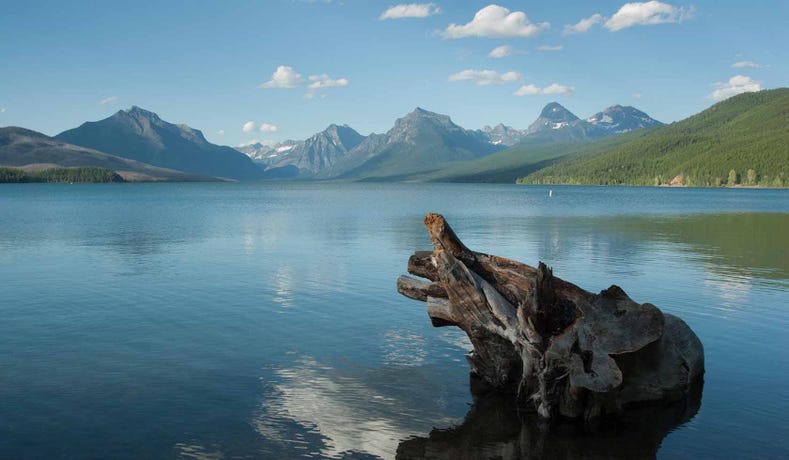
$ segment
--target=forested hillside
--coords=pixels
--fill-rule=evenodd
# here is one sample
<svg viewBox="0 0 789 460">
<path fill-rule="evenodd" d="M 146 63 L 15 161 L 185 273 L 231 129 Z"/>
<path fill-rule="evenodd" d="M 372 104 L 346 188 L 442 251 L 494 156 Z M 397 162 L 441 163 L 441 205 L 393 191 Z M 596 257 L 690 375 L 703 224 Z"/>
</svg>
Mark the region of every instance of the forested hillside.
<svg viewBox="0 0 789 460">
<path fill-rule="evenodd" d="M 629 137 L 627 142 L 617 143 L 599 152 L 598 143 L 591 143 L 554 164 L 519 179 L 519 183 L 555 184 L 648 185 L 727 186 L 757 186 L 786 187 L 789 182 L 789 88 L 782 88 L 735 96 L 685 120 Z"/>
</svg>

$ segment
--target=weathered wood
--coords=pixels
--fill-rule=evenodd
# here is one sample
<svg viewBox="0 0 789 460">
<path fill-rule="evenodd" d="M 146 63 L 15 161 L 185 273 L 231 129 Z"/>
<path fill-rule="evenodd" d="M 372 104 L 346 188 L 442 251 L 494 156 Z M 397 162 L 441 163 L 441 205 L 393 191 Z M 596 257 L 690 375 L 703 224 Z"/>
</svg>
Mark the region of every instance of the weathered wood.
<svg viewBox="0 0 789 460">
<path fill-rule="evenodd" d="M 435 282 L 438 278 L 437 269 L 432 260 L 433 251 L 417 251 L 409 258 L 408 265 L 408 272 L 413 275 L 423 277 Z"/>
<path fill-rule="evenodd" d="M 447 298 L 447 294 L 446 291 L 440 283 L 431 283 L 423 281 L 404 275 L 398 278 L 397 283 L 397 288 L 398 292 L 406 297 L 416 300 L 427 301 L 428 297 L 434 297 Z"/>
<path fill-rule="evenodd" d="M 703 348 L 695 335 L 681 320 L 663 314 L 655 305 L 634 303 L 620 287 L 612 286 L 598 294 L 593 294 L 554 276 L 551 269 L 541 262 L 536 268 L 512 260 L 473 251 L 465 246 L 443 217 L 437 214 L 427 214 L 424 222 L 435 250 L 417 252 L 409 259 L 408 272 L 434 281 L 430 283 L 407 277 L 398 278 L 398 291 L 407 297 L 428 302 L 428 316 L 435 326 L 455 325 L 465 331 L 475 349 L 467 357 L 477 387 L 513 393 L 520 403 L 533 407 L 540 416 L 548 418 L 556 416 L 593 418 L 605 413 L 618 411 L 625 404 L 674 398 L 687 392 L 692 382 L 703 376 Z"/>
</svg>

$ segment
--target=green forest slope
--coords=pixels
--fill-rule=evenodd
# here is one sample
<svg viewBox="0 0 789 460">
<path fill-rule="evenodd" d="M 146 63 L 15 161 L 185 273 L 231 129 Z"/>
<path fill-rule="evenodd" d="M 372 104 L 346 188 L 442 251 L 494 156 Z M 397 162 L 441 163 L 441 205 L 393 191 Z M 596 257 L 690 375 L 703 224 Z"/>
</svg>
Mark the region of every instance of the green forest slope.
<svg viewBox="0 0 789 460">
<path fill-rule="evenodd" d="M 685 120 L 650 130 L 636 136 L 618 137 L 627 140 L 600 150 L 600 141 L 587 144 L 554 164 L 520 178 L 518 183 L 547 184 L 645 185 L 663 185 L 668 184 L 694 186 L 733 186 L 740 185 L 782 187 L 789 185 L 789 87 L 735 96 Z"/>
</svg>

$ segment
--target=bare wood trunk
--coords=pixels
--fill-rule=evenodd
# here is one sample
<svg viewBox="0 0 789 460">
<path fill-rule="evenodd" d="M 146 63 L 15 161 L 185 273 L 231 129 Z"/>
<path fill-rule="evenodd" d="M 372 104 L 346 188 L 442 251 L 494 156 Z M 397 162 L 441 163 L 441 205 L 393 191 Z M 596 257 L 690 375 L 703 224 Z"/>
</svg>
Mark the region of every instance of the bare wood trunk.
<svg viewBox="0 0 789 460">
<path fill-rule="evenodd" d="M 404 275 L 398 279 L 398 291 L 407 297 L 427 302 L 428 314 L 435 326 L 456 325 L 467 334 L 475 350 L 467 356 L 475 387 L 513 393 L 521 404 L 533 407 L 544 418 L 557 416 L 594 418 L 604 413 L 616 412 L 625 404 L 674 398 L 687 392 L 692 382 L 700 378 L 704 372 L 703 346 L 686 324 L 676 317 L 665 315 L 654 305 L 636 303 L 615 285 L 595 295 L 555 276 L 543 262 L 535 268 L 516 261 L 473 251 L 466 247 L 441 215 L 428 213 L 424 222 L 435 250 L 416 252 L 408 261 L 408 273 L 432 280 L 428 283 Z"/>
</svg>

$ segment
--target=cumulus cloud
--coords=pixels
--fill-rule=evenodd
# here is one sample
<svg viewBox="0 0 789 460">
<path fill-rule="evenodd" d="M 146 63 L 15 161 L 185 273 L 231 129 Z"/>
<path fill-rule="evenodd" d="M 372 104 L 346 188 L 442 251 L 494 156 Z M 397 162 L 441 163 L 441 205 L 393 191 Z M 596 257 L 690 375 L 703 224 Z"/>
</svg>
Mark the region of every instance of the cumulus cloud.
<svg viewBox="0 0 789 460">
<path fill-rule="evenodd" d="M 499 5 L 492 4 L 480 9 L 471 21 L 463 25 L 451 24 L 443 31 L 442 36 L 448 39 L 456 39 L 470 37 L 507 38 L 520 37 L 525 38 L 537 36 L 542 31 L 549 28 L 550 24 L 546 22 L 540 23 L 532 23 L 524 12 L 517 11 L 513 12 Z"/>
<path fill-rule="evenodd" d="M 585 33 L 591 29 L 595 25 L 603 22 L 606 19 L 600 14 L 595 14 L 587 18 L 581 19 L 578 23 L 571 25 L 565 25 L 563 33 L 565 36 L 569 35 Z"/>
<path fill-rule="evenodd" d="M 440 8 L 432 3 L 414 3 L 412 4 L 401 4 L 390 7 L 380 15 L 379 20 L 387 20 L 409 18 L 423 18 L 440 13 Z"/>
<path fill-rule="evenodd" d="M 335 79 L 331 79 L 327 74 L 318 75 L 310 76 L 309 79 L 311 82 L 308 87 L 310 89 L 316 89 L 334 87 L 344 87 L 349 85 L 349 81 L 345 78 Z"/>
<path fill-rule="evenodd" d="M 554 83 L 542 89 L 542 94 L 555 94 L 566 95 L 573 94 L 576 88 L 569 86 L 563 85 L 556 83 Z"/>
<path fill-rule="evenodd" d="M 750 61 L 739 61 L 734 63 L 731 67 L 734 68 L 758 68 L 762 67 L 762 66 L 754 62 Z"/>
<path fill-rule="evenodd" d="M 259 87 L 264 89 L 275 88 L 296 88 L 302 85 L 304 81 L 304 78 L 290 66 L 281 65 L 277 67 L 270 80 L 260 85 Z"/>
<path fill-rule="evenodd" d="M 519 88 L 513 95 L 519 96 L 536 95 L 541 93 L 541 89 L 533 84 L 527 84 L 529 85 L 524 85 Z"/>
<path fill-rule="evenodd" d="M 522 77 L 520 73 L 511 71 L 509 72 L 501 73 L 491 70 L 476 70 L 468 69 L 449 76 L 449 81 L 471 81 L 481 86 L 486 86 L 496 84 L 503 84 L 517 81 L 521 79 Z"/>
<path fill-rule="evenodd" d="M 694 13 L 694 8 L 678 7 L 655 0 L 645 2 L 639 2 L 627 3 L 620 8 L 613 16 L 604 23 L 604 27 L 612 31 L 616 31 L 637 25 L 651 25 L 665 23 L 676 23 L 691 18 Z"/>
<path fill-rule="evenodd" d="M 539 52 L 540 51 L 544 51 L 549 52 L 560 51 L 563 49 L 563 45 L 557 45 L 553 46 L 547 45 L 542 45 L 538 47 Z"/>
<path fill-rule="evenodd" d="M 104 105 L 112 103 L 117 101 L 119 97 L 115 96 L 111 96 L 100 100 L 99 103 L 100 105 Z"/>
<path fill-rule="evenodd" d="M 762 88 L 761 81 L 756 81 L 747 76 L 737 75 L 732 77 L 726 82 L 718 82 L 714 83 L 716 89 L 708 96 L 711 99 L 720 101 L 742 93 L 760 91 Z"/>
<path fill-rule="evenodd" d="M 220 136 L 224 136 L 225 132 L 225 131 L 221 129 L 217 131 L 217 134 Z"/>
<path fill-rule="evenodd" d="M 249 121 L 245 123 L 244 123 L 242 127 L 242 131 L 246 133 L 251 132 L 254 130 L 256 125 L 254 121 Z"/>
<path fill-rule="evenodd" d="M 527 96 L 543 94 L 562 95 L 569 95 L 574 93 L 575 87 L 563 85 L 557 83 L 553 83 L 545 87 L 541 88 L 533 84 L 528 84 L 522 86 L 513 94 L 517 96 Z"/>
<path fill-rule="evenodd" d="M 259 128 L 259 131 L 267 133 L 273 133 L 278 131 L 278 127 L 275 125 L 267 123 L 262 123 Z"/>
<path fill-rule="evenodd" d="M 0 113 L 2 113 L 6 112 L 7 109 L 3 107 L 0 107 Z"/>
<path fill-rule="evenodd" d="M 305 79 L 302 75 L 297 72 L 290 66 L 279 66 L 272 76 L 270 80 L 260 85 L 260 88 L 268 89 L 269 88 L 296 88 L 303 87 L 306 83 L 308 91 L 304 96 L 307 99 L 313 99 L 315 91 L 326 88 L 339 87 L 345 87 L 349 85 L 349 80 L 346 78 L 332 79 L 329 75 L 325 74 L 312 75 Z"/>
<path fill-rule="evenodd" d="M 489 57 L 494 58 L 503 58 L 511 55 L 516 51 L 511 46 L 507 45 L 503 45 L 493 48 L 488 54 Z"/>
</svg>

